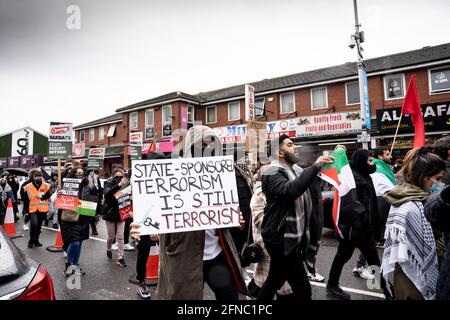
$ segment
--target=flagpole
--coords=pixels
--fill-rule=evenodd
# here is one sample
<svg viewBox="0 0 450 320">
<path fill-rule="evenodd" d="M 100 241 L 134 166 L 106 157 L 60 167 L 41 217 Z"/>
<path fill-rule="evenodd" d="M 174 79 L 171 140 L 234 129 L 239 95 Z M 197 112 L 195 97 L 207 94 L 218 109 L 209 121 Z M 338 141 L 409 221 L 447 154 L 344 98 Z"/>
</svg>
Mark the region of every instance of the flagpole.
<svg viewBox="0 0 450 320">
<path fill-rule="evenodd" d="M 396 130 L 393 140 L 390 152 L 391 156 L 394 148 L 394 146 L 398 132 L 401 122 L 403 115 L 403 113 L 401 113 L 398 124 Z"/>
</svg>

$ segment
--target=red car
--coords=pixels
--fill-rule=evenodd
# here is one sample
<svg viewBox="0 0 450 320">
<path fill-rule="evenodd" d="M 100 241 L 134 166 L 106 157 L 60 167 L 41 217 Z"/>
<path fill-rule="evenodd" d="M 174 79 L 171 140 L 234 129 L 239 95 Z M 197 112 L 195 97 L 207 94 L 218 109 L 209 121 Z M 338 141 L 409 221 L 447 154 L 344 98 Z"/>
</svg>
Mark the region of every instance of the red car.
<svg viewBox="0 0 450 320">
<path fill-rule="evenodd" d="M 28 257 L 20 251 L 4 232 L 0 226 L 0 300 L 55 300 L 54 289 L 53 282 L 49 274 L 44 266 Z"/>
</svg>

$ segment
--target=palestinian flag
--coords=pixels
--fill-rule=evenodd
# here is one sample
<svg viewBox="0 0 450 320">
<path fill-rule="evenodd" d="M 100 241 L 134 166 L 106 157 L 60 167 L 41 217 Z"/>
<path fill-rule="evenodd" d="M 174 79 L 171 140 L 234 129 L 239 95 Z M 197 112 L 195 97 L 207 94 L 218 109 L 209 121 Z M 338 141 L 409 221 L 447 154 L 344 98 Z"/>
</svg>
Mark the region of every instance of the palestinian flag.
<svg viewBox="0 0 450 320">
<path fill-rule="evenodd" d="M 96 213 L 97 203 L 88 201 L 80 200 L 80 205 L 76 208 L 75 212 L 79 213 L 77 214 L 93 217 L 95 217 Z"/>
<path fill-rule="evenodd" d="M 332 214 L 336 232 L 342 239 L 348 230 L 343 230 L 349 217 L 346 213 L 350 211 L 357 198 L 356 195 L 356 189 L 355 182 L 344 148 L 339 148 L 331 154 L 335 159 L 333 163 L 331 164 L 324 165 L 319 175 L 319 177 L 334 186 L 335 190 Z"/>
<path fill-rule="evenodd" d="M 391 190 L 396 184 L 396 180 L 393 172 L 389 165 L 383 161 L 379 159 L 374 159 L 374 163 L 375 163 L 377 168 L 375 173 L 371 174 L 371 177 L 373 182 L 377 197 L 383 197 L 384 193 Z"/>
</svg>

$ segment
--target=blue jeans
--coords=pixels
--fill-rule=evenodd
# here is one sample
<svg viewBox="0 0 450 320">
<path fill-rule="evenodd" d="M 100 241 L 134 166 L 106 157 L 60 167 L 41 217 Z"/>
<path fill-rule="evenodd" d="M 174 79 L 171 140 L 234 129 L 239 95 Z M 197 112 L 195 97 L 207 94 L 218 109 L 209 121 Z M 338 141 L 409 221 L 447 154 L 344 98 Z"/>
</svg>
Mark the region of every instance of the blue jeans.
<svg viewBox="0 0 450 320">
<path fill-rule="evenodd" d="M 81 242 L 77 241 L 76 242 L 72 242 L 68 245 L 67 256 L 67 263 L 71 265 L 78 265 L 79 263 L 80 256 L 81 252 Z"/>
</svg>

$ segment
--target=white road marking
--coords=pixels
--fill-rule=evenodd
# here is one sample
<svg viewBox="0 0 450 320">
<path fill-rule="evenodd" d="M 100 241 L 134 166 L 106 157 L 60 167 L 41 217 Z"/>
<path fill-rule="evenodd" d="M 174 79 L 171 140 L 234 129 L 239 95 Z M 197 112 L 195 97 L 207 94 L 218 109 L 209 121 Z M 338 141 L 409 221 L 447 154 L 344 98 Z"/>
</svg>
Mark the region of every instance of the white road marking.
<svg viewBox="0 0 450 320">
<path fill-rule="evenodd" d="M 378 298 L 383 299 L 385 298 L 383 294 L 367 291 L 352 288 L 342 287 L 341 287 L 344 291 L 357 294 L 374 297 Z M 323 283 L 319 283 L 310 281 L 310 284 L 316 286 L 325 288 L 327 284 Z M 94 237 L 90 237 L 90 239 L 97 241 L 103 242 L 107 242 L 107 240 L 99 238 Z M 42 227 L 42 229 L 50 230 L 55 232 L 59 230 L 47 227 Z"/>
<path fill-rule="evenodd" d="M 99 238 L 93 237 L 89 237 L 89 239 L 90 239 L 106 243 L 107 241 L 107 240 Z M 42 229 L 50 230 L 56 232 L 59 230 L 57 229 L 55 229 L 47 227 L 42 227 Z"/>
<path fill-rule="evenodd" d="M 352 288 L 342 287 L 341 286 L 342 290 L 352 293 L 369 296 L 380 298 L 380 299 L 384 299 L 385 297 L 384 295 L 379 293 L 368 291 L 361 290 Z M 326 288 L 326 284 L 324 283 L 319 283 L 310 281 L 310 284 L 315 286 L 322 287 Z"/>
</svg>

